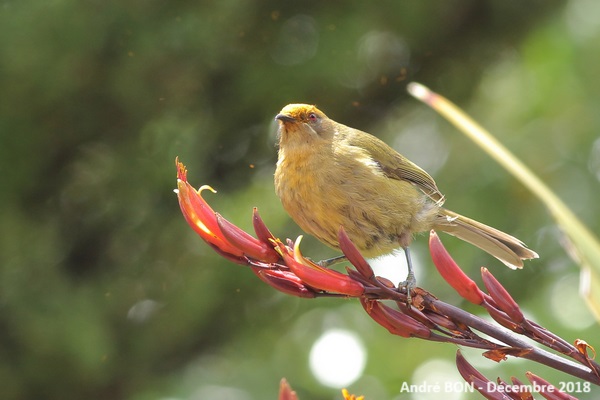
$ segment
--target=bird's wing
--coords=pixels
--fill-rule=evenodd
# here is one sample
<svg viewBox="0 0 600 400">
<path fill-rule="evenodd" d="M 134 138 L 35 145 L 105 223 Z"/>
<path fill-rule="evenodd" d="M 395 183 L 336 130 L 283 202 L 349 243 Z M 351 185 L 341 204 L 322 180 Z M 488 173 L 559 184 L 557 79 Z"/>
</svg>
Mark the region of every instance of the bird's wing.
<svg viewBox="0 0 600 400">
<path fill-rule="evenodd" d="M 417 187 L 433 200 L 441 205 L 444 201 L 444 196 L 439 190 L 433 178 L 425 171 L 400 154 L 381 140 L 367 133 L 359 131 L 361 135 L 350 134 L 347 138 L 349 144 L 363 149 L 368 152 L 370 156 L 375 162 L 379 164 L 380 168 L 385 175 L 392 179 L 404 180 L 413 184 Z"/>
</svg>

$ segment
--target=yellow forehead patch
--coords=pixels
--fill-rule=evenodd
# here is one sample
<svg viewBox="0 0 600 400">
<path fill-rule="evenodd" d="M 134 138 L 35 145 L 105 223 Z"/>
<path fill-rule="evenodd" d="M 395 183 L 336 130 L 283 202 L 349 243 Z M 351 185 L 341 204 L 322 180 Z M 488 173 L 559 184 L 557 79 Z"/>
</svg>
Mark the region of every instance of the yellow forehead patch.
<svg viewBox="0 0 600 400">
<path fill-rule="evenodd" d="M 291 117 L 298 120 L 305 120 L 310 113 L 314 113 L 322 117 L 326 115 L 313 105 L 303 104 L 288 104 L 282 109 L 280 113 Z"/>
</svg>

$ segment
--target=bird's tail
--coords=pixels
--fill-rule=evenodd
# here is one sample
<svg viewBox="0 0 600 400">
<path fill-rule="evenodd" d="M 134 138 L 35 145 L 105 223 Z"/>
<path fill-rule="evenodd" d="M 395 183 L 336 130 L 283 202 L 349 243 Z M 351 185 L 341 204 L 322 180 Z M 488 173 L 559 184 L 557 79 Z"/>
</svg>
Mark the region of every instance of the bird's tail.
<svg viewBox="0 0 600 400">
<path fill-rule="evenodd" d="M 438 229 L 459 238 L 480 248 L 501 261 L 511 269 L 522 268 L 523 264 L 522 260 L 538 258 L 539 257 L 537 253 L 527 248 L 525 244 L 518 239 L 501 231 L 481 223 L 448 210 L 441 208 L 439 218 L 436 222 L 434 229 Z"/>
</svg>

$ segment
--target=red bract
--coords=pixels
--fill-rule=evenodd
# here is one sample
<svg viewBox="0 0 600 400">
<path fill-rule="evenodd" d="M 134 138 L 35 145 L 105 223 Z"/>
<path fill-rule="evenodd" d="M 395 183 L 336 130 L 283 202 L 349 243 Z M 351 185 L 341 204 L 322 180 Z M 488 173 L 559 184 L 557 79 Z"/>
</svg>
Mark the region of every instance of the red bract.
<svg viewBox="0 0 600 400">
<path fill-rule="evenodd" d="M 276 289 L 284 293 L 294 296 L 304 298 L 312 298 L 316 297 L 316 293 L 313 289 L 306 286 L 297 276 L 290 272 L 286 271 L 256 267 L 251 267 L 252 271 L 264 282 Z"/>
<path fill-rule="evenodd" d="M 320 290 L 356 297 L 361 296 L 364 292 L 364 285 L 337 271 L 322 267 L 303 257 L 299 247 L 302 235 L 295 242 L 293 251 L 279 241 L 277 241 L 278 251 L 291 271 L 305 283 L 310 286 Z"/>
<path fill-rule="evenodd" d="M 456 360 L 457 368 L 462 377 L 487 399 L 494 399 L 503 400 L 510 399 L 501 392 L 497 390 L 488 390 L 488 388 L 493 388 L 495 385 L 488 379 L 470 364 L 468 363 L 460 351 L 457 351 Z"/>
<path fill-rule="evenodd" d="M 370 279 L 374 278 L 374 273 L 372 269 L 369 264 L 356 247 L 351 241 L 347 235 L 343 227 L 340 226 L 338 233 L 338 239 L 340 248 L 349 261 L 350 261 L 365 278 Z"/>
<path fill-rule="evenodd" d="M 280 258 L 279 256 L 271 246 L 256 239 L 249 234 L 230 222 L 219 214 L 216 212 L 216 218 L 221 231 L 226 239 L 233 245 L 241 250 L 243 254 L 251 258 L 268 263 L 277 262 Z"/>
<path fill-rule="evenodd" d="M 495 278 L 486 268 L 482 268 L 481 270 L 483 281 L 490 295 L 495 301 L 497 306 L 509 316 L 513 322 L 520 323 L 524 320 L 524 316 L 518 305 L 510 295 L 508 292 Z"/>
<path fill-rule="evenodd" d="M 427 338 L 431 336 L 431 331 L 424 324 L 401 312 L 385 305 L 378 301 L 361 298 L 361 303 L 366 312 L 378 323 L 387 329 L 392 334 L 404 337 L 414 337 Z"/>
<path fill-rule="evenodd" d="M 472 382 L 472 377 L 476 377 L 484 381 L 489 382 L 489 380 L 482 374 L 470 364 L 465 359 L 460 350 L 458 350 L 456 354 L 456 362 L 458 370 L 461 375 L 468 382 Z"/>
<path fill-rule="evenodd" d="M 521 333 L 525 332 L 523 328 L 518 324 L 510 319 L 508 315 L 502 311 L 492 306 L 486 302 L 484 306 L 491 317 L 497 322 L 501 325 L 515 332 Z"/>
<path fill-rule="evenodd" d="M 426 325 L 407 315 L 384 304 L 380 304 L 383 315 L 389 322 L 393 326 L 397 329 L 408 333 L 410 337 L 429 338 L 431 335 L 431 331 Z"/>
<path fill-rule="evenodd" d="M 231 244 L 223 235 L 220 229 L 214 212 L 201 196 L 203 190 L 208 189 L 214 193 L 217 192 L 208 185 L 202 186 L 197 192 L 187 181 L 187 171 L 184 165 L 176 160 L 178 172 L 178 177 L 177 184 L 178 188 L 176 192 L 181 210 L 187 222 L 200 236 L 204 240 L 224 253 L 239 257 L 243 257 L 243 252 Z"/>
<path fill-rule="evenodd" d="M 410 330 L 399 329 L 390 322 L 383 312 L 381 305 L 378 301 L 374 300 L 370 300 L 365 298 L 359 298 L 361 304 L 370 317 L 376 321 L 379 324 L 385 328 L 391 333 L 397 335 L 408 338 L 410 335 Z"/>
<path fill-rule="evenodd" d="M 484 297 L 484 293 L 477 287 L 476 283 L 467 276 L 451 257 L 441 242 L 436 233 L 432 230 L 430 234 L 429 246 L 432 259 L 440 275 L 465 299 L 475 304 L 479 305 L 483 303 Z"/>
<path fill-rule="evenodd" d="M 256 207 L 253 207 L 253 226 L 258 239 L 263 242 L 273 244 L 275 237 L 269 230 L 260 216 Z"/>
<path fill-rule="evenodd" d="M 428 320 L 437 325 L 454 332 L 459 332 L 460 330 L 459 326 L 454 322 L 447 317 L 443 315 L 437 314 L 429 311 L 424 314 Z"/>
</svg>

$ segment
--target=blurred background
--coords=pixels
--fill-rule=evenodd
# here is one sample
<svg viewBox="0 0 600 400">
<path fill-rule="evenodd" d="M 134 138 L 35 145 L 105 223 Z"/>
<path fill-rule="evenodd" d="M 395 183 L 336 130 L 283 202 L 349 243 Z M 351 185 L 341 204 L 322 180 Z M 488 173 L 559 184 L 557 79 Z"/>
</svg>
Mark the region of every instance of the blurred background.
<svg viewBox="0 0 600 400">
<path fill-rule="evenodd" d="M 578 295 L 578 269 L 560 245 L 560 234 L 540 202 L 445 121 L 406 93 L 407 82 L 418 81 L 458 103 L 543 178 L 594 232 L 600 232 L 600 79 L 600 3 L 590 0 L 510 2 L 469 0 L 440 2 L 339 2 L 98 0 L 2 1 L 0 7 L 0 397 L 4 399 L 276 399 L 279 380 L 285 376 L 302 399 L 341 399 L 340 386 L 371 399 L 473 398 L 462 390 L 439 394 L 401 392 L 402 383 L 463 384 L 454 366 L 455 346 L 395 337 L 369 319 L 356 301 L 337 299 L 304 300 L 286 296 L 261 283 L 250 271 L 221 259 L 184 223 L 175 196 L 175 156 L 187 165 L 192 185 L 211 184 L 219 194 L 204 193 L 209 204 L 231 221 L 249 230 L 254 205 L 276 236 L 293 238 L 302 233 L 283 211 L 271 183 L 277 151 L 274 115 L 289 102 L 315 103 L 333 119 L 377 135 L 432 174 L 447 197 L 446 207 L 518 236 L 542 256 L 521 271 L 511 272 L 490 256 L 445 234 L 441 238 L 464 270 L 479 282 L 479 267 L 486 264 L 534 320 L 571 341 L 581 337 L 597 347 L 598 328 Z M 554 383 L 577 380 L 514 358 L 498 365 L 469 350 L 465 357 L 491 379 L 519 377 L 529 369 Z M 446 301 L 479 313 L 461 301 L 433 270 L 423 236 L 416 239 L 413 251 L 420 285 Z M 307 236 L 302 251 L 316 260 L 337 254 Z M 378 260 L 391 275 L 402 267 Z M 572 393 L 585 399 L 594 394 Z"/>
</svg>

